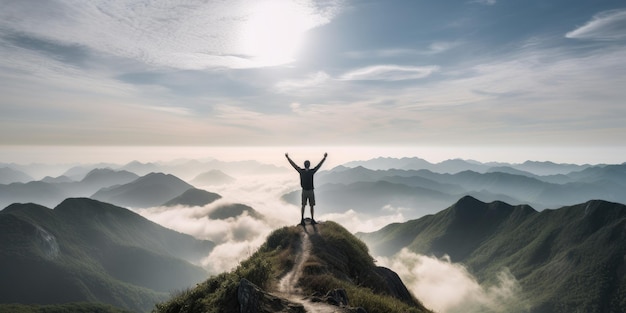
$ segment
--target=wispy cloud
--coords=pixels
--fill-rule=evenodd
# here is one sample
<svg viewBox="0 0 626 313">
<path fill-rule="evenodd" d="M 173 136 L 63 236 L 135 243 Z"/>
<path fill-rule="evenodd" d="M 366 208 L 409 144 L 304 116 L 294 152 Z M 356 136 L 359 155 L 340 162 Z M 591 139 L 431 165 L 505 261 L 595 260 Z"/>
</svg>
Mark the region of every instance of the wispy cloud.
<svg viewBox="0 0 626 313">
<path fill-rule="evenodd" d="M 307 77 L 303 79 L 299 79 L 280 81 L 275 85 L 275 89 L 279 92 L 284 92 L 294 90 L 300 90 L 304 88 L 316 87 L 332 79 L 328 74 L 322 71 L 312 74 Z"/>
<path fill-rule="evenodd" d="M 575 39 L 581 39 L 605 41 L 609 41 L 626 40 L 626 9 L 620 9 L 616 10 L 611 10 L 598 13 L 589 21 L 584 25 L 574 30 L 567 33 L 564 37 Z"/>
<path fill-rule="evenodd" d="M 344 74 L 339 77 L 340 80 L 367 80 L 390 81 L 395 81 L 419 79 L 427 77 L 439 70 L 439 66 L 426 66 L 422 67 L 410 66 L 388 65 L 374 65 L 350 71 Z"/>
<path fill-rule="evenodd" d="M 425 55 L 436 55 L 453 49 L 461 45 L 462 41 L 434 41 L 424 48 L 406 49 L 408 48 L 385 49 L 362 51 L 351 51 L 344 53 L 347 57 L 355 59 L 365 59 L 372 58 L 370 59 L 384 58 L 407 57 Z"/>
<path fill-rule="evenodd" d="M 497 1 L 495 0 L 471 0 L 473 1 L 469 1 L 469 3 L 474 3 L 484 5 L 495 5 Z"/>
<path fill-rule="evenodd" d="M 291 37 L 281 41 L 293 40 L 307 30 L 328 23 L 340 10 L 341 5 L 337 1 L 327 2 L 322 8 L 312 1 L 270 1 L 253 6 L 244 1 L 187 1 L 184 6 L 173 0 L 158 3 L 142 0 L 120 2 L 102 1 L 79 2 L 61 1 L 40 3 L 35 10 L 27 2 L 15 2 L 4 6 L 0 16 L 0 29 L 5 34 L 22 34 L 34 44 L 45 41 L 61 46 L 76 46 L 113 56 L 135 60 L 150 65 L 186 69 L 198 69 L 218 67 L 237 68 L 259 67 L 268 65 L 267 55 L 261 50 L 250 50 L 249 43 L 257 33 L 248 34 L 249 24 L 259 19 L 274 16 L 273 23 L 290 22 L 297 18 L 297 25 L 284 29 L 297 30 L 299 34 L 289 33 Z M 276 15 L 286 9 L 286 14 Z M 273 39 L 279 34 L 274 33 Z"/>
</svg>

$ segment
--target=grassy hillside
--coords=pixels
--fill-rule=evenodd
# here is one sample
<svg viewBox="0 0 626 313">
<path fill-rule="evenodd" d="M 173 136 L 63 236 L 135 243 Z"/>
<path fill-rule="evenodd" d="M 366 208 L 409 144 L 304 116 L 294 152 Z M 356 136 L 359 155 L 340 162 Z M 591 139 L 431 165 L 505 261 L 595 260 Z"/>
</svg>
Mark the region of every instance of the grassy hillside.
<svg viewBox="0 0 626 313">
<path fill-rule="evenodd" d="M 132 311 L 121 309 L 110 305 L 94 303 L 68 303 L 70 304 L 48 305 L 35 305 L 13 304 L 0 304 L 0 312 L 23 313 L 73 313 L 78 312 L 101 313 L 132 313 Z"/>
<path fill-rule="evenodd" d="M 626 207 L 620 204 L 596 200 L 573 206 L 538 212 L 527 206 L 511 206 L 501 202 L 484 203 L 467 196 L 451 207 L 436 214 L 400 224 L 389 225 L 376 232 L 368 234 L 358 234 L 380 255 L 392 255 L 404 247 L 418 253 L 439 255 L 448 254 L 454 262 L 464 263 L 483 282 L 495 281 L 497 273 L 507 267 L 519 281 L 525 297 L 532 306 L 532 312 L 626 312 Z"/>
<path fill-rule="evenodd" d="M 304 267 L 303 274 L 299 282 L 305 294 L 324 293 L 335 288 L 344 288 L 347 292 L 352 306 L 365 308 L 369 312 L 430 312 L 409 294 L 402 297 L 390 285 L 388 277 L 380 273 L 386 270 L 376 267 L 364 243 L 359 240 L 338 224 L 331 222 L 326 222 L 317 226 L 317 232 L 309 234 L 312 245 L 311 257 Z M 284 227 L 273 232 L 259 250 L 248 259 L 242 262 L 235 270 L 212 277 L 195 288 L 186 290 L 166 302 L 157 305 L 154 312 L 239 312 L 237 297 L 237 290 L 240 280 L 244 278 L 271 292 L 277 289 L 278 280 L 294 266 L 295 258 L 300 248 L 302 227 Z"/>
<path fill-rule="evenodd" d="M 2 278 L 0 282 L 0 303 L 47 304 L 59 304 L 71 302 L 101 302 L 136 311 L 147 311 L 158 301 L 162 301 L 173 290 L 187 287 L 205 278 L 207 274 L 200 268 L 182 259 L 182 254 L 188 257 L 200 254 L 207 254 L 213 246 L 212 242 L 196 240 L 192 237 L 164 228 L 126 209 L 89 199 L 67 199 L 53 210 L 34 204 L 14 204 L 0 212 L 0 273 Z"/>
</svg>

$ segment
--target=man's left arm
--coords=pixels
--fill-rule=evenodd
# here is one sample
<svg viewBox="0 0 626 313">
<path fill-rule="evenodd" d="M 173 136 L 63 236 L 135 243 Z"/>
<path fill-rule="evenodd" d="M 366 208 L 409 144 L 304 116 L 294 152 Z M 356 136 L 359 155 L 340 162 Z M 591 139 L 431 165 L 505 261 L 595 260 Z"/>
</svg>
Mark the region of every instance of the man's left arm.
<svg viewBox="0 0 626 313">
<path fill-rule="evenodd" d="M 322 165 L 326 159 L 327 157 L 327 153 L 325 153 L 323 158 L 318 165 L 313 168 L 313 172 L 314 171 L 316 172 Z"/>
</svg>

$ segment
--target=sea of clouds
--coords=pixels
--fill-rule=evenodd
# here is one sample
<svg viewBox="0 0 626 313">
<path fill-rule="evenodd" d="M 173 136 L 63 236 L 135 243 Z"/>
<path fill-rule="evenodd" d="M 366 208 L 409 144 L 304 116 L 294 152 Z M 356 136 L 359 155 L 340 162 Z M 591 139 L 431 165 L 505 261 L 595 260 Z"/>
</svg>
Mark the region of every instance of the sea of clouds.
<svg viewBox="0 0 626 313">
<path fill-rule="evenodd" d="M 255 252 L 273 230 L 286 226 L 295 225 L 300 221 L 300 206 L 287 203 L 280 199 L 283 194 L 299 189 L 297 173 L 286 175 L 254 175 L 238 177 L 236 183 L 214 186 L 195 186 L 219 194 L 223 197 L 207 206 L 191 207 L 180 206 L 168 207 L 157 207 L 135 210 L 141 215 L 164 226 L 200 239 L 206 239 L 215 242 L 216 246 L 199 264 L 212 275 L 231 270 Z M 397 272 L 409 289 L 427 307 L 441 313 L 470 312 L 526 312 L 527 307 L 520 296 L 521 288 L 514 276 L 505 268 L 499 273 L 497 283 L 489 285 L 481 285 L 463 264 L 451 262 L 449 258 L 440 258 L 416 254 L 405 249 L 391 257 L 376 257 L 378 265 L 387 267 Z M 407 221 L 403 214 L 408 208 L 382 207 L 378 216 L 372 216 L 359 213 L 357 208 L 349 208 L 342 212 L 328 212 L 322 207 L 315 206 L 315 220 L 322 221 L 331 220 L 340 224 L 353 233 L 375 231 L 390 223 Z M 246 214 L 222 220 L 210 219 L 209 214 L 220 206 L 234 203 L 238 203 L 248 205 L 263 215 L 264 219 L 258 219 Z M 308 205 L 304 216 L 311 216 Z"/>
</svg>

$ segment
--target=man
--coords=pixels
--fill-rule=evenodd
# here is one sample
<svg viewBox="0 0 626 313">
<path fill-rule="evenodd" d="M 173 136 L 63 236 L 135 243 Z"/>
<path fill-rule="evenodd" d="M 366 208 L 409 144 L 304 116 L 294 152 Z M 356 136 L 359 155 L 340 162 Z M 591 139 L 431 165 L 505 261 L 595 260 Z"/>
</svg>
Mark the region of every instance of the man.
<svg viewBox="0 0 626 313">
<path fill-rule="evenodd" d="M 302 193 L 301 200 L 302 198 L 301 217 L 301 222 L 300 224 L 304 226 L 304 214 L 306 205 L 308 200 L 310 206 L 311 218 L 311 224 L 318 224 L 314 219 L 314 209 L 315 201 L 314 188 L 313 177 L 314 175 L 325 161 L 328 153 L 325 153 L 323 158 L 318 165 L 311 169 L 310 168 L 310 163 L 307 159 L 304 163 L 304 169 L 297 166 L 289 157 L 287 152 L 285 155 L 291 165 L 299 172 L 300 176 L 300 182 L 302 189 Z"/>
</svg>

